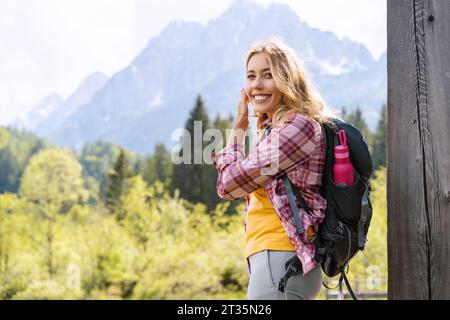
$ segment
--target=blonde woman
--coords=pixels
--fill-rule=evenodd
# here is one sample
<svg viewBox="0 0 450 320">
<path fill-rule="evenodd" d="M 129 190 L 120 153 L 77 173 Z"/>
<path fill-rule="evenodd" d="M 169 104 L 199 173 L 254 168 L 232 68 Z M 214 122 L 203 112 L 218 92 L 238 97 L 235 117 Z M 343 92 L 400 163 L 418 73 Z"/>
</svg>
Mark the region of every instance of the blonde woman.
<svg viewBox="0 0 450 320">
<path fill-rule="evenodd" d="M 246 60 L 246 88 L 241 89 L 236 118 L 226 148 L 211 154 L 218 173 L 217 190 L 219 196 L 226 200 L 246 199 L 245 210 L 246 254 L 250 279 L 247 294 L 247 299 L 314 299 L 320 291 L 322 280 L 321 267 L 314 261 L 315 249 L 312 240 L 324 218 L 326 202 L 320 195 L 320 189 L 325 160 L 325 140 L 320 124 L 327 121 L 333 112 L 325 106 L 319 95 L 315 94 L 295 52 L 278 39 L 270 39 L 253 45 L 249 51 Z M 296 228 L 285 186 L 281 178 L 285 173 L 291 183 L 299 188 L 310 210 L 308 215 L 296 201 L 304 231 L 300 233 Z M 253 111 L 257 116 L 258 143 L 247 157 L 244 153 L 244 140 L 245 132 L 249 127 L 248 103 L 252 103 Z M 300 263 L 299 272 L 290 277 L 285 284 L 284 290 L 279 290 L 279 282 L 286 272 L 285 264 L 297 256 Z"/>
</svg>

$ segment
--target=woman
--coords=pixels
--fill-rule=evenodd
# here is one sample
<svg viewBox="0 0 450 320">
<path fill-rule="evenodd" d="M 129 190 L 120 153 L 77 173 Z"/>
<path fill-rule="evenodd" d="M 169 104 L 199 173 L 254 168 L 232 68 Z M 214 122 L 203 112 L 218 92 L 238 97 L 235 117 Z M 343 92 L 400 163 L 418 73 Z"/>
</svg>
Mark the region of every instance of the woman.
<svg viewBox="0 0 450 320">
<path fill-rule="evenodd" d="M 246 198 L 245 211 L 246 253 L 250 278 L 247 299 L 314 299 L 320 291 L 322 280 L 321 268 L 314 260 L 315 249 L 311 241 L 324 217 L 326 202 L 320 195 L 320 189 L 325 157 L 325 142 L 320 123 L 325 122 L 332 113 L 324 105 L 320 97 L 314 95 L 295 52 L 276 38 L 255 44 L 249 51 L 246 61 L 246 89 L 242 89 L 233 128 L 226 147 L 218 152 L 213 151 L 211 155 L 218 172 L 217 191 L 220 197 L 227 200 Z M 285 187 L 280 177 L 286 173 L 291 183 L 300 188 L 304 199 L 311 210 L 309 215 L 297 204 L 305 232 L 301 234 L 297 231 Z M 245 132 L 249 127 L 249 118 L 248 105 L 250 101 L 257 116 L 258 144 L 246 158 L 243 145 Z M 278 290 L 278 282 L 285 272 L 285 262 L 296 254 L 301 262 L 301 272 L 288 279 L 284 293 Z M 265 139 L 260 140 L 262 134 L 268 134 Z"/>
</svg>

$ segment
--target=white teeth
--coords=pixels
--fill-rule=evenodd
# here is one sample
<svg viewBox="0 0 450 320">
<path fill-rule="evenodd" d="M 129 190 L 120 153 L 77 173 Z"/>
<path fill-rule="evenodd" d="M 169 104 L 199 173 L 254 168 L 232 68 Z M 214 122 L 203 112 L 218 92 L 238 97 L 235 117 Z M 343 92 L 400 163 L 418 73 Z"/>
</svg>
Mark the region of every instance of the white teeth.
<svg viewBox="0 0 450 320">
<path fill-rule="evenodd" d="M 254 97 L 255 101 L 260 102 L 267 100 L 270 96 L 268 95 L 255 95 Z"/>
</svg>

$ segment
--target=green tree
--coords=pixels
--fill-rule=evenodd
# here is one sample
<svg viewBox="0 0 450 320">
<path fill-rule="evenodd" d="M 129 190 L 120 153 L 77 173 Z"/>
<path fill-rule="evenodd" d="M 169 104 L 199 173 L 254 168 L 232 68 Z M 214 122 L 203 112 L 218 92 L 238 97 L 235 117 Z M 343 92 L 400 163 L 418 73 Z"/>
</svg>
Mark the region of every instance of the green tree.
<svg viewBox="0 0 450 320">
<path fill-rule="evenodd" d="M 21 182 L 20 193 L 22 197 L 35 204 L 35 218 L 32 225 L 36 231 L 29 235 L 33 238 L 38 249 L 42 251 L 46 261 L 48 275 L 52 278 L 57 271 L 57 267 L 54 262 L 55 246 L 61 230 L 60 213 L 66 213 L 74 205 L 86 202 L 88 198 L 88 192 L 85 190 L 82 175 L 82 167 L 75 158 L 69 151 L 53 148 L 49 148 L 40 152 L 31 159 L 29 164 L 26 168 Z"/>
<path fill-rule="evenodd" d="M 344 117 L 344 120 L 351 123 L 352 124 L 357 128 L 360 130 L 368 145 L 371 153 L 372 151 L 372 137 L 371 133 L 368 128 L 367 124 L 364 118 L 363 117 L 360 107 L 357 107 L 356 109 L 352 111 Z"/>
<path fill-rule="evenodd" d="M 377 128 L 374 134 L 373 145 L 373 164 L 375 170 L 382 166 L 386 168 L 386 150 L 387 144 L 386 146 L 387 132 L 387 107 L 385 103 L 381 110 L 381 116 L 377 126 Z"/>
<path fill-rule="evenodd" d="M 242 246 L 244 234 L 242 228 L 242 216 L 224 217 L 225 206 L 218 206 L 217 210 L 208 213 L 204 204 L 199 203 L 193 204 L 181 199 L 163 197 L 158 202 L 155 208 L 161 213 L 158 238 L 162 240 L 152 245 L 152 254 L 159 259 L 151 262 L 141 277 L 134 291 L 133 297 L 139 299 L 178 299 L 182 297 L 186 299 L 240 299 L 244 298 L 247 279 L 244 251 Z"/>
<path fill-rule="evenodd" d="M 114 161 L 118 157 L 121 148 L 110 143 L 102 142 L 101 141 L 93 144 L 86 144 L 82 149 L 78 157 L 79 161 L 83 167 L 83 173 L 85 177 L 90 176 L 96 179 L 100 185 L 103 183 L 103 179 L 107 176 L 108 171 Z"/>
<path fill-rule="evenodd" d="M 146 162 L 143 177 L 146 182 L 150 185 L 158 180 L 162 182 L 166 187 L 170 185 L 172 177 L 172 172 L 173 168 L 172 165 L 170 152 L 166 148 L 164 144 L 157 144 L 155 147 L 154 154 L 147 159 Z"/>
<path fill-rule="evenodd" d="M 5 128 L 0 127 L 0 150 L 4 149 L 8 144 L 8 143 L 10 136 L 8 132 Z"/>
<path fill-rule="evenodd" d="M 357 108 L 349 113 L 345 115 L 345 120 L 351 123 L 352 124 L 362 132 L 365 137 L 367 137 L 369 132 L 367 124 L 365 120 L 362 115 L 362 112 L 359 106 Z"/>
<path fill-rule="evenodd" d="M 123 195 L 121 209 L 123 217 L 120 223 L 122 224 L 131 236 L 135 238 L 137 243 L 143 248 L 154 235 L 158 231 L 157 226 L 161 218 L 150 204 L 149 201 L 155 197 L 155 185 L 148 187 L 143 178 L 139 175 L 129 179 L 127 190 Z"/>
<path fill-rule="evenodd" d="M 181 197 L 193 202 L 201 202 L 207 204 L 208 208 L 212 208 L 217 199 L 211 197 L 211 189 L 214 189 L 216 182 L 214 178 L 214 172 L 212 166 L 204 163 L 203 154 L 203 150 L 210 143 L 203 141 L 201 134 L 211 127 L 208 115 L 202 97 L 198 96 L 196 100 L 195 106 L 191 112 L 189 117 L 185 124 L 185 128 L 189 134 L 183 135 L 183 141 L 190 141 L 191 150 L 181 150 L 180 157 L 189 159 L 191 163 L 184 163 L 174 166 L 173 170 L 172 185 L 171 190 L 179 189 Z M 195 133 L 197 136 L 194 135 L 194 130 L 196 121 L 198 129 L 201 123 L 202 130 Z M 199 164 L 194 162 L 200 161 Z"/>
<path fill-rule="evenodd" d="M 83 175 L 88 183 L 90 191 L 94 193 L 90 195 L 94 198 L 91 202 L 94 203 L 98 195 L 95 193 L 98 188 L 99 195 L 104 195 L 108 184 L 108 174 L 114 162 L 119 155 L 121 150 L 124 150 L 126 156 L 129 162 L 130 170 L 135 173 L 139 173 L 143 171 L 143 166 L 144 162 L 140 154 L 125 149 L 110 143 L 100 141 L 93 144 L 86 144 L 82 149 L 78 156 L 79 161 L 83 167 Z M 96 182 L 92 181 L 92 177 Z"/>
<path fill-rule="evenodd" d="M 166 185 L 157 179 L 149 187 L 139 175 L 122 180 L 122 189 L 115 215 L 107 214 L 102 208 L 102 203 L 85 202 L 88 197 L 86 185 L 92 190 L 98 188 L 94 174 L 86 174 L 72 152 L 56 148 L 48 148 L 33 156 L 25 169 L 18 194 L 0 194 L 0 299 L 114 299 L 157 298 L 241 299 L 245 297 L 245 288 L 248 282 L 243 246 L 243 216 L 225 216 L 230 202 L 221 202 L 211 211 L 202 203 L 193 203 L 179 197 L 179 189 L 172 197 Z M 111 163 L 118 168 L 127 167 L 127 151 L 120 160 L 120 151 Z M 97 156 L 87 153 L 83 156 L 92 156 L 88 170 L 102 167 L 96 160 Z M 78 290 L 69 286 L 68 279 L 80 274 Z M 11 133 L 10 140 L 17 138 Z"/>
<path fill-rule="evenodd" d="M 88 195 L 84 187 L 84 183 L 82 175 L 82 167 L 71 152 L 64 150 L 51 147 L 40 152 L 31 159 L 23 175 L 20 187 L 20 195 L 33 202 L 40 205 L 50 206 L 54 208 L 56 213 L 67 212 L 73 204 L 86 202 Z"/>
<path fill-rule="evenodd" d="M 7 192 L 17 193 L 20 185 L 20 179 L 31 157 L 45 147 L 45 142 L 37 138 L 33 135 L 29 133 L 13 129 L 7 129 L 1 128 L 0 147 L 0 193 Z"/>
<path fill-rule="evenodd" d="M 213 128 L 220 130 L 221 134 L 221 138 L 219 141 L 215 141 L 218 148 L 223 147 L 225 146 L 227 138 L 227 131 L 231 129 L 233 119 L 231 114 L 228 118 L 222 118 L 218 112 L 213 123 Z"/>
<path fill-rule="evenodd" d="M 27 224 L 25 213 L 31 210 L 25 201 L 21 199 L 15 194 L 5 194 L 0 194 L 0 299 L 10 299 L 18 292 L 25 289 L 28 281 L 30 280 L 28 267 L 20 264 L 20 252 L 26 242 L 23 236 L 23 229 Z"/>
<path fill-rule="evenodd" d="M 116 209 L 120 203 L 120 198 L 124 190 L 125 180 L 131 177 L 132 173 L 129 167 L 129 163 L 125 152 L 122 148 L 117 158 L 114 162 L 111 170 L 108 175 L 107 183 L 107 187 L 104 196 L 104 201 L 106 206 L 111 212 L 115 212 Z"/>
</svg>

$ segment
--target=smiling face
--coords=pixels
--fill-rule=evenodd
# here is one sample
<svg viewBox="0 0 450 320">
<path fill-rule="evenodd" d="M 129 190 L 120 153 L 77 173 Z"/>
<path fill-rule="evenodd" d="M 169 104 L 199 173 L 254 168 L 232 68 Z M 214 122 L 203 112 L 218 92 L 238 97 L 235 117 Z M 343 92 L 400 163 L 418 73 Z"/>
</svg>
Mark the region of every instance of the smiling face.
<svg viewBox="0 0 450 320">
<path fill-rule="evenodd" d="M 282 93 L 277 88 L 271 71 L 268 57 L 266 53 L 257 53 L 250 58 L 247 67 L 247 71 L 246 90 L 254 109 L 255 113 L 267 113 L 268 117 L 271 119 L 276 108 L 280 104 L 282 97 Z"/>
</svg>

